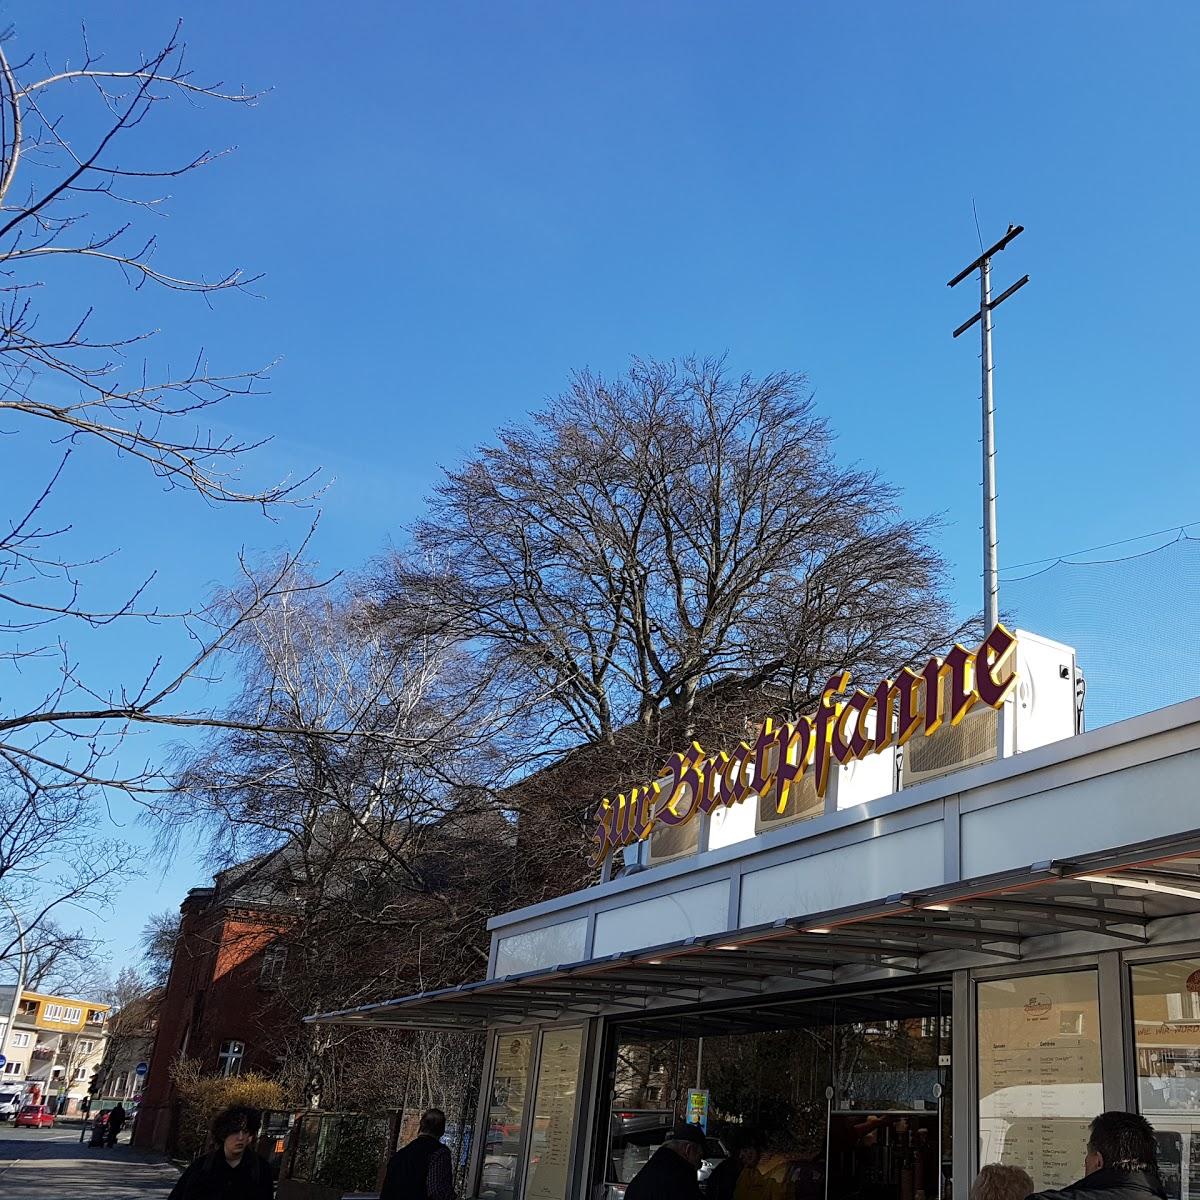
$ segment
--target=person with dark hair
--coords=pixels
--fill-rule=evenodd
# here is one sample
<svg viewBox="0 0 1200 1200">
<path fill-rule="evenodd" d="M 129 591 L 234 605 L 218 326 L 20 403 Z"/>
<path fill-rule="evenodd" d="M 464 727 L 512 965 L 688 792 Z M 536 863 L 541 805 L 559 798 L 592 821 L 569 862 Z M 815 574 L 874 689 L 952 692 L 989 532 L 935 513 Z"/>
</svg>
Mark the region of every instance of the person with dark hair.
<svg viewBox="0 0 1200 1200">
<path fill-rule="evenodd" d="M 1166 1194 L 1158 1172 L 1156 1143 L 1153 1127 L 1139 1114 L 1112 1110 L 1098 1115 L 1091 1122 L 1084 1163 L 1084 1177 L 1066 1188 L 1033 1193 L 1037 1200 L 1165 1200 Z"/>
<path fill-rule="evenodd" d="M 106 1129 L 106 1146 L 111 1147 L 115 1145 L 121 1131 L 127 1120 L 127 1113 L 119 1100 L 116 1105 L 109 1111 Z"/>
<path fill-rule="evenodd" d="M 629 1184 L 625 1194 L 625 1200 L 700 1200 L 701 1194 L 698 1181 L 698 1171 L 703 1159 L 705 1144 L 705 1134 L 699 1125 L 682 1123 L 674 1126 L 665 1142 L 651 1157 Z"/>
<path fill-rule="evenodd" d="M 445 1133 L 446 1117 L 441 1109 L 429 1109 L 421 1116 L 417 1137 L 392 1156 L 389 1162 L 379 1200 L 454 1200 L 452 1163 L 449 1149 L 440 1140 Z"/>
<path fill-rule="evenodd" d="M 243 1105 L 235 1105 L 222 1110 L 212 1122 L 212 1137 L 215 1147 L 211 1152 L 196 1160 L 186 1169 L 169 1195 L 168 1200 L 273 1200 L 274 1184 L 271 1169 L 267 1161 L 251 1149 L 261 1125 L 261 1113 L 257 1109 Z"/>
</svg>

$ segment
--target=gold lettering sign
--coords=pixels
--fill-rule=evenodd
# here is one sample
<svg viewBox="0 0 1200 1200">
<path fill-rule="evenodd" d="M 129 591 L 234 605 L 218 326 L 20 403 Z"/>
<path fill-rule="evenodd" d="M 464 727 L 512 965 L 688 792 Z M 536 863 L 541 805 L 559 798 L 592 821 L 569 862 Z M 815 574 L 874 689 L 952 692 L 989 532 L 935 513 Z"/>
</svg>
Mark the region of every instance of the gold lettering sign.
<svg viewBox="0 0 1200 1200">
<path fill-rule="evenodd" d="M 720 807 L 728 807 L 752 795 L 774 798 L 778 813 L 785 810 L 792 785 L 812 766 L 818 796 L 826 794 L 832 760 L 844 764 L 892 746 L 902 746 L 919 731 L 930 737 L 945 725 L 957 726 L 977 701 L 999 710 L 1015 683 L 1016 637 L 999 623 L 973 653 L 956 644 L 943 660 L 933 656 L 918 672 L 906 667 L 892 680 L 884 680 L 872 691 L 850 690 L 850 672 L 838 672 L 825 683 L 816 714 L 780 724 L 768 717 L 752 742 L 742 742 L 734 751 L 708 755 L 698 743 L 670 757 L 656 780 L 600 802 L 595 816 L 593 865 L 598 864 L 611 852 L 649 836 L 656 825 L 680 825 Z"/>
</svg>

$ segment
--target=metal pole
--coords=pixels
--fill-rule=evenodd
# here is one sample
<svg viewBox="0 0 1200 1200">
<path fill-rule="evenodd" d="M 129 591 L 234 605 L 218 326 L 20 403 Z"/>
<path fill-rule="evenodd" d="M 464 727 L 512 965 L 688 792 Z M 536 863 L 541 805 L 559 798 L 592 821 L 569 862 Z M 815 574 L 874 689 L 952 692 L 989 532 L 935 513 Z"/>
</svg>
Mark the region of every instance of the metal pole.
<svg viewBox="0 0 1200 1200">
<path fill-rule="evenodd" d="M 995 447 L 992 346 L 992 326 L 990 257 L 984 257 L 980 269 L 981 305 L 982 442 L 983 475 L 984 620 L 985 628 L 990 631 L 998 621 L 998 577 L 997 556 Z"/>
<path fill-rule="evenodd" d="M 0 1056 L 6 1055 L 7 1049 L 23 989 L 26 967 L 25 932 L 19 917 L 8 900 L 0 897 L 0 901 L 8 910 L 18 931 L 18 942 L 19 952 L 17 977 L 9 1013 L 2 1037 L 0 1037 Z"/>
<path fill-rule="evenodd" d="M 992 310 L 1029 282 L 1029 275 L 1024 276 L 993 300 L 991 294 L 991 257 L 1006 248 L 1023 230 L 1023 226 L 1010 225 L 1004 236 L 947 283 L 952 288 L 962 282 L 977 268 L 980 274 L 980 310 L 954 330 L 953 337 L 957 338 L 978 321 L 981 329 L 981 381 L 982 439 L 984 625 L 990 631 L 999 622 L 998 587 L 998 537 L 996 525 L 996 464 L 992 346 Z M 1005 757 L 1007 725 L 1004 709 L 997 714 L 997 757 Z"/>
</svg>

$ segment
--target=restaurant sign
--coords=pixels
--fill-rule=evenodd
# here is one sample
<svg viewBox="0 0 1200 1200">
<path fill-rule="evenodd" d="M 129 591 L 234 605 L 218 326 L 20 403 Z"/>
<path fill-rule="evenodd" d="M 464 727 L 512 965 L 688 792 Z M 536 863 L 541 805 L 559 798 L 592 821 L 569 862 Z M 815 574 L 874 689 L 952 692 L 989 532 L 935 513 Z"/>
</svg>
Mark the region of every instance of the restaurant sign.
<svg viewBox="0 0 1200 1200">
<path fill-rule="evenodd" d="M 815 714 L 790 722 L 765 721 L 752 741 L 741 743 L 734 751 L 708 755 L 698 743 L 670 757 L 655 780 L 599 803 L 593 828 L 594 864 L 615 850 L 648 837 L 657 826 L 677 826 L 722 807 L 728 807 L 754 795 L 772 798 L 781 814 L 786 808 L 791 788 L 812 768 L 817 796 L 825 796 L 832 761 L 845 764 L 894 745 L 904 746 L 918 731 L 929 737 L 947 724 L 956 726 L 978 701 L 999 710 L 1016 681 L 1016 637 L 999 623 L 973 653 L 956 644 L 944 659 L 933 656 L 918 672 L 906 667 L 893 679 L 885 679 L 873 690 L 851 689 L 851 673 L 838 671 L 826 682 Z"/>
</svg>

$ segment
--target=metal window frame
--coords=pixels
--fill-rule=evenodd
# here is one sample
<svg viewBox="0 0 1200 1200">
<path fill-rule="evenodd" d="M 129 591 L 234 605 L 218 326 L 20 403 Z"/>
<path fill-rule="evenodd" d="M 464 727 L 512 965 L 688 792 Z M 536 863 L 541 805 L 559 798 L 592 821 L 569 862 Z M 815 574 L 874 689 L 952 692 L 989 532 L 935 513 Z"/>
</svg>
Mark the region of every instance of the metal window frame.
<svg viewBox="0 0 1200 1200">
<path fill-rule="evenodd" d="M 491 1104 L 500 1039 L 530 1036 L 530 1054 L 521 1117 L 521 1128 L 514 1179 L 513 1200 L 524 1200 L 526 1188 L 533 1119 L 542 1062 L 544 1040 L 546 1035 L 577 1028 L 582 1034 L 572 1121 L 573 1125 L 570 1154 L 566 1172 L 568 1196 L 573 1195 L 580 1160 L 586 1156 L 580 1154 L 581 1112 L 592 1081 L 589 1070 L 594 1056 L 594 1021 L 573 1021 L 533 1024 L 515 1029 L 492 1030 L 477 1113 L 481 1136 L 476 1137 L 468 1175 L 472 1195 L 479 1193 L 487 1130 L 490 1126 Z"/>
<path fill-rule="evenodd" d="M 481 1133 L 475 1140 L 469 1177 L 471 1194 L 477 1195 L 479 1191 L 488 1130 L 490 1129 L 492 1098 L 499 1047 L 501 1037 L 510 1038 L 525 1036 L 530 1037 L 530 1047 L 521 1117 L 521 1135 L 517 1151 L 518 1163 L 523 1164 L 527 1146 L 528 1118 L 532 1100 L 535 1060 L 537 1056 L 538 1030 L 535 1025 L 507 1030 L 493 1030 L 486 1060 L 487 1065 L 478 1110 Z M 518 1200 L 523 1186 L 523 1173 L 515 1185 L 513 1200 Z"/>
<path fill-rule="evenodd" d="M 963 973 L 968 977 L 968 1002 L 971 1039 L 969 1068 L 970 1088 L 967 1100 L 967 1127 L 960 1130 L 956 1119 L 952 1138 L 954 1163 L 959 1161 L 961 1148 L 968 1170 L 962 1175 L 955 1169 L 954 1199 L 964 1200 L 979 1169 L 979 1080 L 978 983 L 1091 971 L 1096 980 L 1099 1023 L 1099 1040 L 1102 1094 L 1105 1107 L 1124 1107 L 1127 1084 L 1124 1044 L 1125 1015 L 1119 984 L 1116 995 L 1105 996 L 1105 983 L 1111 986 L 1119 980 L 1122 952 L 1117 949 L 1043 959 L 1035 958 L 1000 967 L 973 968 Z M 957 1104 L 954 1117 L 960 1115 Z"/>
<path fill-rule="evenodd" d="M 1140 1112 L 1134 1016 L 1134 998 L 1132 980 L 1132 968 L 1139 965 L 1166 962 L 1189 958 L 1200 960 L 1200 941 L 1190 940 L 1173 944 L 1144 947 L 1128 951 L 1122 955 L 1120 984 L 1122 997 L 1123 1019 L 1130 1035 L 1125 1040 L 1123 1058 L 1126 1081 L 1126 1101 L 1123 1107 L 1129 1112 Z"/>
</svg>

